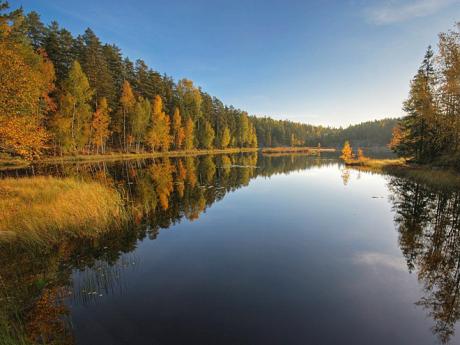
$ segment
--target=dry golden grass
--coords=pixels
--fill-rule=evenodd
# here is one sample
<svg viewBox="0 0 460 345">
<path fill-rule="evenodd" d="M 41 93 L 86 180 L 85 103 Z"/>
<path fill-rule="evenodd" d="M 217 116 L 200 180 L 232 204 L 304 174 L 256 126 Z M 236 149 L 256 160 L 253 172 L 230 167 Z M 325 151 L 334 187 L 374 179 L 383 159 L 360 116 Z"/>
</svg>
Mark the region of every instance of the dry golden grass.
<svg viewBox="0 0 460 345">
<path fill-rule="evenodd" d="M 348 166 L 354 166 L 373 169 L 382 169 L 388 167 L 394 167 L 396 166 L 401 167 L 406 166 L 406 161 L 404 158 L 392 159 L 373 159 L 365 157 L 360 159 L 345 160 L 345 164 Z"/>
<path fill-rule="evenodd" d="M 408 164 L 407 160 L 403 158 L 393 159 L 377 159 L 365 158 L 360 160 L 357 159 L 344 161 L 346 165 L 360 170 L 369 171 L 382 172 L 397 176 L 411 179 L 431 186 L 437 188 L 445 189 L 449 190 L 453 188 L 460 188 L 460 175 L 458 171 L 450 169 L 439 168 L 427 165 Z"/>
<path fill-rule="evenodd" d="M 125 217 L 123 209 L 122 199 L 116 191 L 95 182 L 85 182 L 69 178 L 61 179 L 50 177 L 19 178 L 21 179 L 7 178 L 0 181 L 0 240 L 15 238 L 27 241 L 46 243 L 54 243 L 66 236 L 94 236 L 121 222 Z"/>
</svg>

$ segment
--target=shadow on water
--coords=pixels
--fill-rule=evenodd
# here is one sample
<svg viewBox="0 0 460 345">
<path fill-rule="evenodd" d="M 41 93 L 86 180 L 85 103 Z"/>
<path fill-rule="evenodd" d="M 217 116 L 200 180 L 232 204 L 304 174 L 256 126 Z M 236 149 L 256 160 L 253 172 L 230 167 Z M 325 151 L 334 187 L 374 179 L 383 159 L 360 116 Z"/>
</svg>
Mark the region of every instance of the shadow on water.
<svg viewBox="0 0 460 345">
<path fill-rule="evenodd" d="M 208 207 L 222 199 L 228 194 L 249 184 L 250 180 L 259 176 L 264 177 L 337 164 L 335 159 L 294 155 L 272 157 L 250 154 L 225 155 L 117 162 L 113 163 L 46 165 L 4 173 L 18 177 L 37 175 L 49 175 L 61 177 L 75 176 L 82 179 L 95 180 L 116 190 L 122 195 L 131 218 L 124 231 L 110 231 L 97 238 L 81 238 L 65 240 L 49 248 L 39 247 L 31 248 L 18 243 L 2 244 L 0 250 L 0 333 L 0 337 L 23 338 L 24 342 L 13 342 L 4 344 L 71 344 L 75 343 L 69 309 L 73 305 L 97 304 L 101 296 L 125 294 L 125 272 L 138 269 L 143 264 L 134 252 L 140 242 L 146 239 L 155 239 L 161 229 L 166 229 L 186 219 L 190 221 L 196 220 Z M 408 180 L 391 177 L 388 182 L 399 238 L 399 244 L 410 271 L 416 272 L 424 290 L 424 296 L 417 304 L 426 309 L 435 323 L 433 330 L 442 342 L 448 342 L 460 317 L 459 291 L 460 287 L 460 191 L 442 192 Z M 350 178 L 350 174 L 344 169 L 342 176 L 345 186 Z"/>
</svg>

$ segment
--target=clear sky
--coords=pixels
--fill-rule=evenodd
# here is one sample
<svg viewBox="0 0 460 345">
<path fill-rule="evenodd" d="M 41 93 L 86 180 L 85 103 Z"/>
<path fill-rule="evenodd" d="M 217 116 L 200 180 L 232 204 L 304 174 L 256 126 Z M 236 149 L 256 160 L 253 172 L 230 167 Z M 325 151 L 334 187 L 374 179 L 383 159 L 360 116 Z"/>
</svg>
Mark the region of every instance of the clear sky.
<svg viewBox="0 0 460 345">
<path fill-rule="evenodd" d="M 86 27 L 91 27 L 103 42 L 116 43 L 131 60 L 142 58 L 154 69 L 178 79 L 184 77 L 192 79 L 207 92 L 219 98 L 225 103 L 246 110 L 251 114 L 264 115 L 308 123 L 339 126 L 377 118 L 402 115 L 401 104 L 407 94 L 410 79 L 415 73 L 429 44 L 436 45 L 438 33 L 452 28 L 455 22 L 460 20 L 460 0 L 169 0 L 132 0 L 128 1 L 106 0 L 9 0 L 12 9 L 22 5 L 26 11 L 34 10 L 40 13 L 45 24 L 55 20 L 75 34 L 83 33 Z"/>
</svg>

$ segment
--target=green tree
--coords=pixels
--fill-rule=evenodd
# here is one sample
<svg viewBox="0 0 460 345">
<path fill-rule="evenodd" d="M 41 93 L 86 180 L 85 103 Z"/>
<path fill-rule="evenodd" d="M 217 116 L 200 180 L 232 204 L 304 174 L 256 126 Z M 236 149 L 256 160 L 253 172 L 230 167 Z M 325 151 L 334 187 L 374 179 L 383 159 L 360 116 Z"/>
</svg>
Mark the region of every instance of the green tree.
<svg viewBox="0 0 460 345">
<path fill-rule="evenodd" d="M 59 104 L 59 109 L 53 121 L 55 137 L 61 149 L 65 151 L 82 150 L 88 144 L 90 136 L 91 119 L 92 115 L 91 107 L 89 103 L 93 95 L 93 92 L 85 75 L 81 68 L 80 64 L 75 60 L 69 72 L 68 78 L 64 81 L 61 92 Z"/>
<path fill-rule="evenodd" d="M 212 127 L 210 123 L 206 120 L 203 127 L 202 142 L 203 148 L 207 149 L 211 149 L 213 146 L 215 136 L 215 132 Z"/>
<path fill-rule="evenodd" d="M 230 130 L 227 128 L 229 127 L 224 127 L 223 131 L 222 132 L 220 142 L 220 146 L 222 149 L 226 149 L 229 145 L 231 141 L 231 137 Z"/>
<path fill-rule="evenodd" d="M 435 81 L 433 62 L 433 52 L 429 46 L 422 64 L 417 74 L 412 81 L 410 91 L 409 97 L 404 104 L 404 109 L 407 114 L 400 123 L 401 131 L 405 132 L 404 140 L 397 150 L 402 151 L 402 145 L 404 145 L 404 155 L 413 156 L 417 161 L 430 160 L 436 155 L 436 113 L 433 90 Z"/>
<path fill-rule="evenodd" d="M 185 134 L 184 143 L 186 151 L 187 150 L 193 150 L 195 146 L 194 145 L 195 140 L 194 135 L 194 124 L 192 119 L 188 118 L 186 122 L 184 130 Z"/>
<path fill-rule="evenodd" d="M 136 104 L 134 113 L 131 119 L 131 124 L 132 134 L 134 138 L 136 146 L 136 151 L 139 152 L 141 144 L 147 132 L 147 131 L 151 117 L 151 106 L 150 102 L 142 97 L 141 96 Z"/>
</svg>

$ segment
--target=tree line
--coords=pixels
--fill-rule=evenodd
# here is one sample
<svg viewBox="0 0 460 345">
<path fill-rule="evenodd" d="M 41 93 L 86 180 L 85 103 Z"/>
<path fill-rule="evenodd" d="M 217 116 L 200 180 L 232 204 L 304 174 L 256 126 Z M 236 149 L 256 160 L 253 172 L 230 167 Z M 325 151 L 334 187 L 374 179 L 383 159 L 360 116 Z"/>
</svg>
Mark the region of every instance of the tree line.
<svg viewBox="0 0 460 345">
<path fill-rule="evenodd" d="M 389 132 L 386 125 L 380 125 L 394 120 L 352 126 L 346 129 L 317 126 L 250 116 L 245 111 L 226 105 L 221 101 L 205 92 L 190 80 L 184 79 L 175 82 L 170 76 L 157 72 L 140 59 L 134 62 L 124 56 L 116 45 L 103 43 L 89 27 L 82 35 L 75 36 L 56 22 L 45 25 L 36 12 L 24 13 L 22 9 L 9 11 L 8 3 L 0 0 L 0 154 L 18 156 L 33 159 L 43 154 L 60 155 L 80 153 L 131 152 L 206 149 L 235 147 L 296 146 L 313 145 L 338 146 L 347 135 L 357 134 L 357 140 L 364 140 L 369 146 L 384 145 Z M 368 135 L 375 130 L 376 135 Z"/>
<path fill-rule="evenodd" d="M 421 65 L 411 82 L 409 96 L 404 104 L 405 116 L 394 130 L 391 146 L 399 155 L 409 157 L 415 162 L 451 166 L 460 168 L 460 22 L 455 28 L 439 35 L 438 48 L 436 53 L 429 46 Z"/>
<path fill-rule="evenodd" d="M 257 141 L 261 147 L 292 146 L 319 146 L 338 147 L 342 145 L 344 141 L 351 140 L 354 145 L 365 147 L 382 147 L 387 146 L 392 137 L 392 130 L 399 120 L 392 117 L 380 120 L 368 121 L 358 124 L 349 126 L 345 128 L 340 127 L 338 128 L 321 126 L 317 126 L 284 120 L 277 120 L 267 117 L 258 117 L 252 116 L 251 119 L 254 123 L 257 135 Z"/>
<path fill-rule="evenodd" d="M 46 27 L 35 12 L 24 14 L 21 9 L 0 15 L 0 147 L 2 152 L 29 157 L 37 156 L 45 151 L 57 155 L 79 152 L 90 153 L 103 153 L 109 149 L 127 152 L 148 150 L 155 151 L 205 149 L 235 147 L 257 147 L 257 140 L 254 127 L 246 112 L 226 106 L 219 100 L 196 87 L 191 80 L 183 79 L 175 83 L 170 76 L 160 74 L 147 66 L 143 60 L 132 61 L 124 57 L 116 45 L 103 44 L 91 29 L 76 37 L 55 22 Z M 0 2 L 3 12 L 7 11 L 8 3 Z"/>
</svg>

